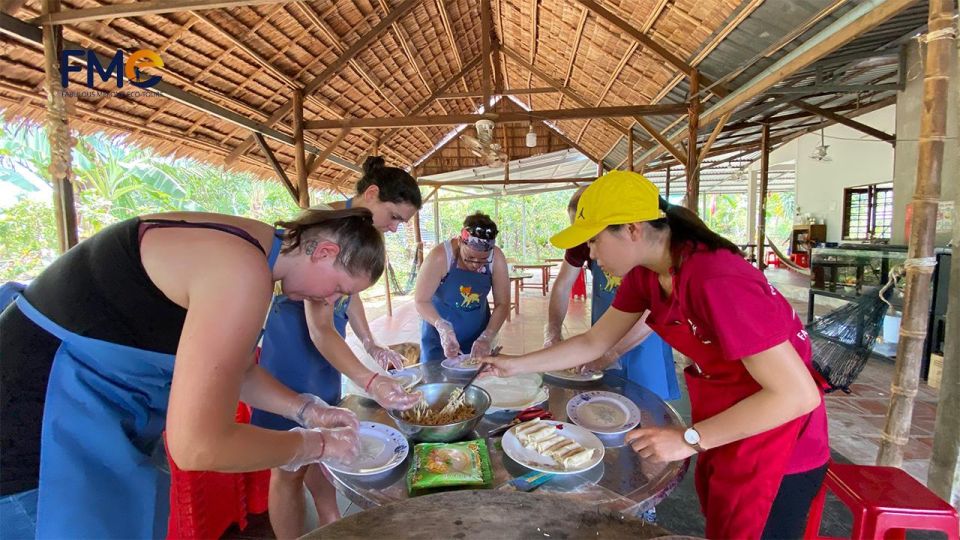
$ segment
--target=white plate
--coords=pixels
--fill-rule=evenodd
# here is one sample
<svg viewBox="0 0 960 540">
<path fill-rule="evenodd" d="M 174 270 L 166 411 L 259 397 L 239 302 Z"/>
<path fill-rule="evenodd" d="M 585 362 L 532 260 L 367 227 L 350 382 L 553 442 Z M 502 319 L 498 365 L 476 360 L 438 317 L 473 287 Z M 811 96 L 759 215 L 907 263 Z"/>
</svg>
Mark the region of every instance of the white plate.
<svg viewBox="0 0 960 540">
<path fill-rule="evenodd" d="M 410 389 L 423 379 L 423 373 L 419 366 L 415 367 L 409 367 L 401 369 L 388 371 L 387 375 L 394 379 L 398 380 L 405 389 Z"/>
<path fill-rule="evenodd" d="M 406 439 L 398 430 L 385 425 L 372 422 L 361 422 L 359 433 L 361 448 L 359 456 L 354 462 L 348 465 L 337 462 L 323 462 L 329 469 L 346 474 L 357 475 L 372 475 L 387 471 L 401 464 L 409 453 L 409 444 Z"/>
<path fill-rule="evenodd" d="M 605 452 L 603 444 L 593 433 L 581 427 L 568 423 L 546 420 L 540 421 L 558 426 L 560 434 L 577 442 L 582 446 L 588 449 L 594 449 L 594 455 L 589 461 L 574 469 L 564 469 L 552 459 L 522 445 L 515 434 L 516 427 L 512 428 L 505 433 L 501 441 L 502 449 L 511 459 L 528 468 L 538 471 L 559 474 L 575 474 L 591 469 L 602 461 Z"/>
<path fill-rule="evenodd" d="M 485 414 L 492 414 L 507 411 L 511 412 L 520 411 L 541 404 L 549 399 L 549 389 L 544 386 L 539 389 L 532 399 L 528 402 L 517 405 L 509 405 L 501 407 L 491 405 L 487 410 Z"/>
<path fill-rule="evenodd" d="M 603 391 L 591 391 L 578 394 L 568 401 L 566 408 L 566 414 L 570 421 L 595 433 L 608 434 L 617 434 L 626 432 L 639 424 L 640 420 L 640 410 L 633 402 L 624 396 L 615 393 Z"/>
<path fill-rule="evenodd" d="M 488 392 L 491 397 L 491 405 L 487 412 L 493 412 L 501 410 L 520 410 L 541 402 L 549 396 L 549 392 L 542 385 L 542 377 L 538 374 L 523 374 L 506 378 L 492 377 L 479 378 L 473 383 Z"/>
<path fill-rule="evenodd" d="M 444 359 L 441 363 L 441 367 L 454 371 L 468 373 L 473 373 L 479 369 L 479 362 L 469 365 L 464 365 L 464 362 L 470 358 L 470 354 L 463 354 L 453 358 Z"/>
<path fill-rule="evenodd" d="M 560 370 L 558 371 L 552 371 L 545 373 L 548 375 L 555 378 L 569 381 L 580 382 L 586 382 L 598 380 L 603 378 L 603 371 L 589 371 L 581 373 L 572 373 L 567 370 Z"/>
</svg>

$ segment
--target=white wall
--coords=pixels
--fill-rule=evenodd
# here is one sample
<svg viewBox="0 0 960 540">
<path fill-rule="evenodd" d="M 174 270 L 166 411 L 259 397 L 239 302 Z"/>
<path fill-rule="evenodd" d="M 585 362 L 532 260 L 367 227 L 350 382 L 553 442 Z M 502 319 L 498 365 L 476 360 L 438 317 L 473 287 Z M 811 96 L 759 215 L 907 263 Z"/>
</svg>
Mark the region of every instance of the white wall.
<svg viewBox="0 0 960 540">
<path fill-rule="evenodd" d="M 827 228 L 827 241 L 838 242 L 841 238 L 843 211 L 843 188 L 893 181 L 894 149 L 892 145 L 842 125 L 833 125 L 824 130 L 825 144 L 829 146 L 828 153 L 831 161 L 818 161 L 809 157 L 820 143 L 820 132 L 807 134 L 784 145 L 770 153 L 770 166 L 794 162 L 796 167 L 796 202 L 802 215 L 808 213 L 825 221 Z M 892 134 L 896 126 L 896 106 L 891 106 L 856 117 L 856 121 Z M 759 162 L 755 162 L 750 169 L 759 170 Z"/>
</svg>

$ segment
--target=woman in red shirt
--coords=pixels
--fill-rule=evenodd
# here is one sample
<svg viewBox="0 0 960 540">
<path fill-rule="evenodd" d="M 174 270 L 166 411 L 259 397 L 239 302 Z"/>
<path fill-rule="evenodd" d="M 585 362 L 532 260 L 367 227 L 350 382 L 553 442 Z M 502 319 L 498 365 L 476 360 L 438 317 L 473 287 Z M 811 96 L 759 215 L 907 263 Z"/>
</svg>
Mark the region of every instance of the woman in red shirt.
<svg viewBox="0 0 960 540">
<path fill-rule="evenodd" d="M 823 479 L 829 455 L 825 410 L 820 389 L 812 369 L 810 341 L 791 305 L 755 268 L 745 261 L 735 245 L 708 229 L 694 213 L 661 199 L 656 187 L 640 174 L 616 170 L 597 179 L 582 195 L 573 225 L 550 239 L 561 250 L 588 241 L 593 259 L 612 274 L 625 276 L 612 306 L 589 331 L 550 348 L 519 357 L 486 358 L 498 376 L 569 368 L 602 355 L 634 325 L 646 309 L 651 311 L 646 323 L 665 341 L 694 362 L 684 371 L 691 401 L 692 422 L 688 428 L 644 426 L 627 433 L 625 441 L 643 458 L 658 461 L 679 461 L 699 453 L 695 480 L 709 538 L 799 538 L 802 534 L 808 508 Z"/>
</svg>

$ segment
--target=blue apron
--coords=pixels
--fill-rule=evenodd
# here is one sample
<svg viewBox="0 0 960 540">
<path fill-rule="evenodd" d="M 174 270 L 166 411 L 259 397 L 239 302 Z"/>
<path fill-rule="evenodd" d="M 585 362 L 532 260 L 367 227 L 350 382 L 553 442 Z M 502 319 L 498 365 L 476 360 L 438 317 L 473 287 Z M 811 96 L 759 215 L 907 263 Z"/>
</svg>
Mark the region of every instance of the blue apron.
<svg viewBox="0 0 960 540">
<path fill-rule="evenodd" d="M 294 301 L 281 294 L 274 299 L 264 330 L 259 363 L 261 367 L 290 389 L 298 393 L 308 393 L 316 395 L 329 404 L 335 405 L 340 399 L 342 380 L 341 373 L 329 363 L 317 349 L 310 337 L 305 314 L 305 304 L 301 301 Z M 298 427 L 297 423 L 281 416 L 255 408 L 252 413 L 251 424 L 268 429 L 287 430 Z M 334 308 L 333 323 L 340 336 L 345 338 L 348 319 L 347 311 L 351 296 L 345 295 L 337 301 Z M 352 197 L 345 200 L 345 209 L 352 209 Z"/>
<path fill-rule="evenodd" d="M 457 268 L 450 241 L 444 244 L 450 266 L 447 274 L 441 281 L 431 300 L 440 317 L 451 323 L 463 353 L 469 353 L 474 342 L 485 329 L 490 319 L 490 312 L 487 297 L 492 285 L 491 265 L 489 262 L 479 273 Z M 445 357 L 437 330 L 425 321 L 421 321 L 421 362 L 443 360 Z"/>
<path fill-rule="evenodd" d="M 167 532 L 170 479 L 162 439 L 176 355 L 154 352 L 82 336 L 63 328 L 36 309 L 21 295 L 15 300 L 21 312 L 39 326 L 62 341 L 53 361 L 47 389 L 42 423 L 37 538 L 164 538 Z M 276 236 L 268 260 L 271 270 L 279 253 L 282 239 Z"/>
<path fill-rule="evenodd" d="M 310 337 L 305 315 L 304 302 L 291 300 L 285 296 L 278 296 L 274 301 L 266 323 L 260 357 L 260 366 L 289 388 L 299 393 L 310 393 L 318 396 L 329 404 L 339 403 L 341 390 L 341 374 L 320 353 Z M 256 426 L 278 430 L 287 430 L 297 427 L 297 423 L 275 414 L 254 408 L 251 421 Z M 334 304 L 334 326 L 341 337 L 345 336 L 348 319 L 347 312 L 351 296 L 345 295 Z"/>
<path fill-rule="evenodd" d="M 652 391 L 665 400 L 679 399 L 680 395 L 673 359 L 673 350 L 655 333 L 651 333 L 644 341 L 620 357 L 623 377 Z M 595 261 L 589 260 L 592 280 L 591 325 L 595 324 L 612 303 L 622 278 L 608 275 Z"/>
</svg>

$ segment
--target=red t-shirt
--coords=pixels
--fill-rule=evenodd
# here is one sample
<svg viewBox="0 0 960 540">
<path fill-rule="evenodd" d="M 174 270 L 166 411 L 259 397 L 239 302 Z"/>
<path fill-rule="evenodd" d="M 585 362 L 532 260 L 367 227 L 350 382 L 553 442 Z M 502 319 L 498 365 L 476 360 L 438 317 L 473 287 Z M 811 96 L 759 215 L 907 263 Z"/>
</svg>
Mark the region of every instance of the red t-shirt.
<svg viewBox="0 0 960 540">
<path fill-rule="evenodd" d="M 766 279 L 763 274 L 740 256 L 726 250 L 711 251 L 699 249 L 687 252 L 674 276 L 674 292 L 668 297 L 663 296 L 656 272 L 637 266 L 624 277 L 612 305 L 622 312 L 639 313 L 649 309 L 648 324 L 668 324 L 680 321 L 689 324 L 694 335 L 709 347 L 717 347 L 723 360 L 735 362 L 789 340 L 807 366 L 811 366 L 811 344 L 802 323 L 790 304 Z M 787 474 L 806 471 L 824 464 L 830 456 L 825 408 L 822 400 L 820 406 L 810 413 L 802 428 L 791 460 L 787 467 Z M 670 343 L 669 336 L 661 336 L 675 348 L 684 349 L 680 344 Z"/>
<path fill-rule="evenodd" d="M 590 259 L 590 250 L 587 243 L 583 243 L 575 247 L 565 250 L 564 258 L 565 262 L 576 268 L 582 268 Z"/>
</svg>

